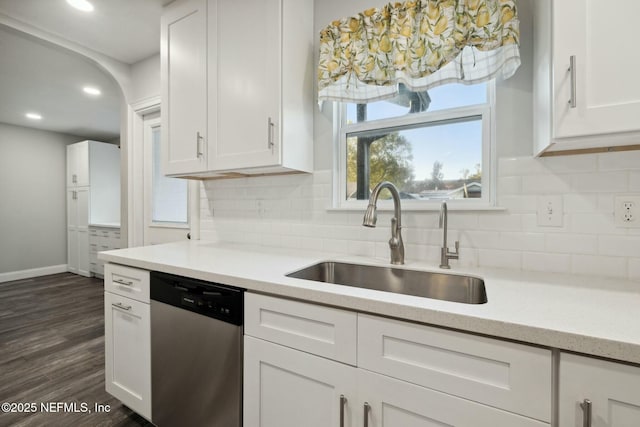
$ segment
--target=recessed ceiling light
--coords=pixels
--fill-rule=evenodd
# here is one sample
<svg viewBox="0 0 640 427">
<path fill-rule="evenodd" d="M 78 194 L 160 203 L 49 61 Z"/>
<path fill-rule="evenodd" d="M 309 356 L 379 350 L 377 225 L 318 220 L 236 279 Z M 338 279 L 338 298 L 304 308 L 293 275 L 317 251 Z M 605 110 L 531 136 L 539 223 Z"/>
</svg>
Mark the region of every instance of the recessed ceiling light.
<svg viewBox="0 0 640 427">
<path fill-rule="evenodd" d="M 85 0 L 67 0 L 67 3 L 79 10 L 86 12 L 92 12 L 94 9 L 94 7 L 89 1 Z"/>
<path fill-rule="evenodd" d="M 101 91 L 98 88 L 86 86 L 83 89 L 84 92 L 90 95 L 96 96 L 101 95 Z"/>
<path fill-rule="evenodd" d="M 30 119 L 35 120 L 41 120 L 42 118 L 43 117 L 39 114 L 35 113 L 26 113 L 25 116 Z"/>
</svg>

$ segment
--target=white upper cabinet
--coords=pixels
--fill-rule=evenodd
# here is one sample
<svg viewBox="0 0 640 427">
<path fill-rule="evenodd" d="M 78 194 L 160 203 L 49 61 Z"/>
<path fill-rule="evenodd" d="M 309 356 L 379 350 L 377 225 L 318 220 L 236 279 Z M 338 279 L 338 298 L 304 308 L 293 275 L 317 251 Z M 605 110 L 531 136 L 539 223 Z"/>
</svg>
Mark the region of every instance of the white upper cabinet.
<svg viewBox="0 0 640 427">
<path fill-rule="evenodd" d="M 535 0 L 534 5 L 536 10 L 535 49 L 535 108 L 534 127 L 537 131 L 535 138 L 535 153 L 638 144 L 640 127 L 640 85 L 637 80 L 640 58 L 636 51 L 635 19 L 640 13 L 640 3 L 633 0 L 617 0 L 606 2 L 591 0 Z"/>
<path fill-rule="evenodd" d="M 211 155 L 210 165 L 212 170 L 219 170 L 278 165 L 280 141 L 278 131 L 280 126 L 279 99 L 281 84 L 279 77 L 281 52 L 279 48 L 280 32 L 280 0 L 249 0 L 241 2 L 234 0 L 217 0 L 219 36 L 217 47 L 217 77 L 218 97 L 210 101 L 217 104 L 213 111 L 217 112 L 217 136 L 215 148 Z"/>
<path fill-rule="evenodd" d="M 80 187 L 90 185 L 89 172 L 89 141 L 85 141 L 78 143 L 67 145 L 67 187 Z"/>
<path fill-rule="evenodd" d="M 163 146 L 165 174 L 189 177 L 210 177 L 312 171 L 313 167 L 313 0 L 251 0 L 240 2 L 229 0 L 179 0 L 166 7 L 162 23 Z"/>
<path fill-rule="evenodd" d="M 163 168 L 165 174 L 179 174 L 203 172 L 207 169 L 206 148 L 208 139 L 207 116 L 207 0 L 175 1 L 165 8 L 161 23 L 161 72 L 163 105 L 161 110 L 162 120 L 162 148 Z"/>
</svg>

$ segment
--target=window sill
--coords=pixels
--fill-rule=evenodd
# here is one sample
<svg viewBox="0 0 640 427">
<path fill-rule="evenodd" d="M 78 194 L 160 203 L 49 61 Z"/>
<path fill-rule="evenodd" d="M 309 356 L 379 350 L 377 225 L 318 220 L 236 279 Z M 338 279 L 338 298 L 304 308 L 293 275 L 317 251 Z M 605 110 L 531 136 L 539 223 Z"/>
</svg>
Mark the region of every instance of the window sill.
<svg viewBox="0 0 640 427">
<path fill-rule="evenodd" d="M 456 211 L 481 212 L 485 211 L 498 212 L 508 210 L 504 207 L 487 205 L 484 204 L 480 205 L 467 206 L 452 204 L 448 202 L 447 207 L 448 211 Z M 439 212 L 441 208 L 440 202 L 432 205 L 410 206 L 401 204 L 401 208 L 402 212 Z M 367 203 L 350 206 L 330 207 L 326 208 L 326 212 L 365 212 L 368 203 Z M 393 205 L 385 203 L 383 204 L 379 203 L 376 210 L 385 212 L 394 210 Z"/>
</svg>

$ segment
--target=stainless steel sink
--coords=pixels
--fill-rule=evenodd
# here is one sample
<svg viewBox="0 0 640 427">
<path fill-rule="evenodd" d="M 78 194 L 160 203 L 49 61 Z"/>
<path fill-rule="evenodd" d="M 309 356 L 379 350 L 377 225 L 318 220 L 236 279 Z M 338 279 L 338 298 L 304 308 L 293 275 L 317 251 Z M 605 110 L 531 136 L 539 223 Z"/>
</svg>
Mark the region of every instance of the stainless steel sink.
<svg viewBox="0 0 640 427">
<path fill-rule="evenodd" d="M 399 268 L 332 262 L 322 262 L 286 275 L 289 277 L 382 291 L 471 304 L 482 304 L 488 302 L 484 282 L 481 278 L 462 275 L 439 273 Z"/>
</svg>

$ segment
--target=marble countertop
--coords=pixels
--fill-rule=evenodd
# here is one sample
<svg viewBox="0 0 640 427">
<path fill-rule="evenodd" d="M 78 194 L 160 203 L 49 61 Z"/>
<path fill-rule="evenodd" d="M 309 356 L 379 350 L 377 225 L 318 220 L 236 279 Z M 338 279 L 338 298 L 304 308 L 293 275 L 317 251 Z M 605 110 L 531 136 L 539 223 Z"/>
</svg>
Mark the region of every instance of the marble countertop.
<svg viewBox="0 0 640 427">
<path fill-rule="evenodd" d="M 308 301 L 364 312 L 435 325 L 538 345 L 640 364 L 640 284 L 616 279 L 492 269 L 466 269 L 452 267 L 451 274 L 468 274 L 484 279 L 488 300 L 486 304 L 472 305 L 290 278 L 286 274 L 321 261 L 329 260 L 388 266 L 388 260 L 360 257 L 334 256 L 324 253 L 215 243 L 203 241 L 187 241 L 167 244 L 102 252 L 98 256 L 104 261 L 237 286 L 252 291 Z M 435 264 L 408 262 L 402 268 L 443 272 Z"/>
</svg>

